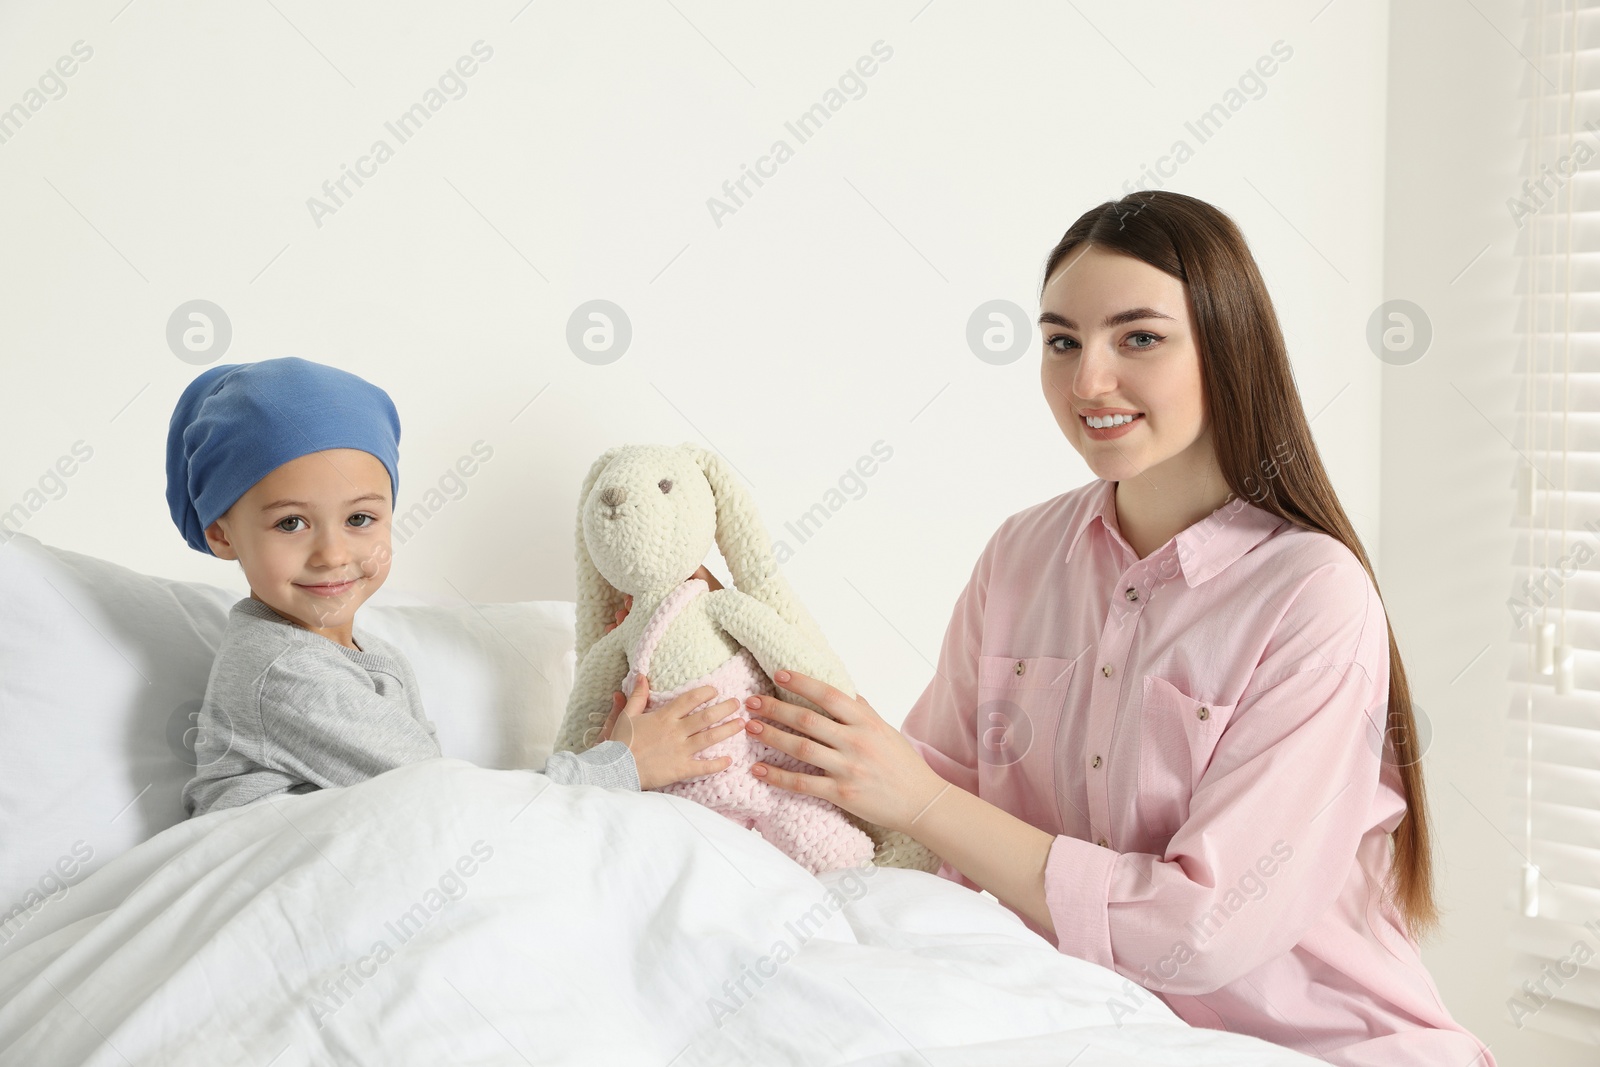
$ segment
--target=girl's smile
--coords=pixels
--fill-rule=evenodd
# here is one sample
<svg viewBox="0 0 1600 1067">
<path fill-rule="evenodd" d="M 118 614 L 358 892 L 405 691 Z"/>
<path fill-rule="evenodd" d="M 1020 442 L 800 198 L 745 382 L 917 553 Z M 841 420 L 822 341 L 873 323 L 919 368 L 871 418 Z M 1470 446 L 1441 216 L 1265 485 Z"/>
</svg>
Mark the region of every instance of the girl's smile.
<svg viewBox="0 0 1600 1067">
<path fill-rule="evenodd" d="M 353 618 L 358 608 L 381 587 L 389 571 L 391 559 L 392 488 L 384 463 L 366 450 L 340 448 L 309 453 L 281 465 L 255 484 L 207 532 L 214 555 L 239 561 L 252 590 L 252 595 L 282 616 L 337 643 L 354 649 Z M 289 576 L 314 574 L 308 583 Z"/>
<path fill-rule="evenodd" d="M 328 597 L 340 595 L 353 587 L 357 583 L 355 578 L 341 583 L 313 585 L 307 585 L 296 583 L 298 587 L 316 596 Z"/>
</svg>

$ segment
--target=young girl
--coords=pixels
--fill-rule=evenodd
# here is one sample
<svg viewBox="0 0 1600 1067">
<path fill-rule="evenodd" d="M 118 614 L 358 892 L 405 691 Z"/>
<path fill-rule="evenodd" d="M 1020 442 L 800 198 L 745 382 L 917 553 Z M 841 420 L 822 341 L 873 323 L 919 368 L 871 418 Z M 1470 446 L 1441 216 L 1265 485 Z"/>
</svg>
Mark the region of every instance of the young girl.
<svg viewBox="0 0 1600 1067">
<path fill-rule="evenodd" d="M 167 458 L 167 498 L 173 519 L 192 549 L 240 563 L 252 592 L 232 606 L 199 712 L 195 772 L 181 795 L 190 816 L 253 803 L 270 796 L 352 785 L 399 766 L 443 755 L 410 664 L 401 650 L 358 626 L 355 612 L 387 579 L 392 555 L 390 533 L 398 483 L 399 417 L 387 393 L 353 374 L 295 357 L 209 368 L 186 386 L 170 421 Z M 581 754 L 554 753 L 542 773 L 556 782 L 640 790 L 726 769 L 728 757 L 700 760 L 692 754 L 737 731 L 741 723 L 706 729 L 733 709 L 729 700 L 693 714 L 696 704 L 716 695 L 712 686 L 690 691 L 652 715 L 642 715 L 649 690 L 642 684 L 609 726 L 618 736 Z"/>
<path fill-rule="evenodd" d="M 1190 1024 L 1247 1033 L 1341 1065 L 1494 1067 L 1488 1049 L 1451 1018 L 1420 958 L 1417 938 L 1436 922 L 1419 746 L 1407 682 L 1368 560 L 1329 483 L 1308 428 L 1271 300 L 1234 222 L 1206 202 L 1160 190 L 1105 203 L 1082 215 L 1049 255 L 1041 295 L 1042 389 L 1058 425 L 1098 479 L 1008 518 L 989 540 L 954 608 L 934 677 L 897 732 L 870 707 L 797 674 L 777 681 L 829 711 L 837 721 L 768 697 L 747 706 L 805 736 L 746 724 L 769 744 L 827 772 L 804 776 L 757 764 L 752 773 L 914 836 L 946 860 L 939 875 L 990 892 L 1062 951 L 1112 968 L 1131 980 L 1107 1018 L 1119 1024 L 1156 996 Z"/>
</svg>

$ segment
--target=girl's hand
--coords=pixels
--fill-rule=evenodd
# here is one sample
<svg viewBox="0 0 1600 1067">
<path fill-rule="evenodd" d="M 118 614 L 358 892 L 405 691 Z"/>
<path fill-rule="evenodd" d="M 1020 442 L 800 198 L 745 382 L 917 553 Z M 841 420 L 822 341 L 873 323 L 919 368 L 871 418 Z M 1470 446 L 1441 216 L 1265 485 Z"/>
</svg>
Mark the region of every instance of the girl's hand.
<svg viewBox="0 0 1600 1067">
<path fill-rule="evenodd" d="M 609 633 L 623 622 L 627 615 L 631 610 L 633 598 L 631 594 L 625 594 L 624 599 L 624 608 L 618 610 L 615 615 L 615 622 L 608 624 L 604 627 L 604 632 Z M 621 694 L 614 694 L 615 697 Z"/>
<path fill-rule="evenodd" d="M 626 744 L 634 756 L 641 790 L 708 775 L 726 769 L 732 762 L 732 756 L 698 759 L 695 754 L 741 731 L 745 722 L 737 717 L 721 726 L 711 725 L 739 711 L 737 701 L 731 698 L 697 712 L 692 709 L 717 694 L 714 686 L 702 686 L 683 694 L 663 707 L 647 713 L 648 681 L 641 676 L 625 702 L 620 693 L 613 693 L 613 709 L 600 735 L 601 740 L 617 739 Z"/>
<path fill-rule="evenodd" d="M 820 768 L 824 775 L 784 771 L 760 761 L 751 771 L 763 780 L 790 791 L 817 796 L 869 822 L 914 834 L 914 823 L 947 786 L 897 729 L 887 724 L 862 696 L 849 697 L 833 687 L 796 672 L 778 671 L 773 678 L 782 686 L 814 703 L 839 720 L 833 721 L 818 712 L 771 697 L 752 697 L 745 701 L 753 716 L 745 725 L 750 735 L 775 749 Z M 763 718 L 799 731 L 794 734 L 762 724 Z"/>
<path fill-rule="evenodd" d="M 631 594 L 625 594 L 624 600 L 625 606 L 616 612 L 615 622 L 606 625 L 603 631 L 608 633 L 622 623 L 632 608 L 633 598 Z M 705 566 L 701 565 L 690 579 L 698 578 L 707 582 L 711 590 L 719 590 L 723 588 L 718 580 L 709 571 Z"/>
</svg>

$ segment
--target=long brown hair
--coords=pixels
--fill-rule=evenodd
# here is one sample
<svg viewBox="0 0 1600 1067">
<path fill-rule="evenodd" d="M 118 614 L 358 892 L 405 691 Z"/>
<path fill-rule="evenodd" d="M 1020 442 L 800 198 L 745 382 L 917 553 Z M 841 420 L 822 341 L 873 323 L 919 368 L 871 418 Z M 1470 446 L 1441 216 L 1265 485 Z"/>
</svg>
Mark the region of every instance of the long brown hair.
<svg viewBox="0 0 1600 1067">
<path fill-rule="evenodd" d="M 1358 558 L 1377 587 L 1371 564 L 1331 485 L 1311 435 L 1271 298 L 1241 232 L 1227 215 L 1206 202 L 1169 190 L 1142 191 L 1092 208 L 1075 221 L 1048 256 L 1040 291 L 1071 250 L 1085 243 L 1136 258 L 1185 282 L 1192 301 L 1207 411 L 1226 411 L 1230 417 L 1211 421 L 1216 457 L 1231 491 L 1264 510 L 1339 540 Z M 1393 743 L 1407 810 L 1394 832 L 1391 892 L 1413 937 L 1419 937 L 1439 921 L 1433 893 L 1429 830 L 1417 732 L 1408 683 L 1391 625 L 1389 629 L 1390 675 L 1385 734 Z M 1272 463 L 1286 444 L 1293 463 Z"/>
</svg>

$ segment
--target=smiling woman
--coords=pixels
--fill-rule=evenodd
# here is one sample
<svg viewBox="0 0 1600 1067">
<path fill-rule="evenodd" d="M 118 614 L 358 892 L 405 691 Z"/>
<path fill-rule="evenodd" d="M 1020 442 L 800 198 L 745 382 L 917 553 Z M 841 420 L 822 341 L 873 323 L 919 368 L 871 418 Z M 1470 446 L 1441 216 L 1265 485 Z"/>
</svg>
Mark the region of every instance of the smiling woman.
<svg viewBox="0 0 1600 1067">
<path fill-rule="evenodd" d="M 1495 1064 L 1487 1049 L 1445 1011 L 1415 940 L 1437 921 L 1419 748 L 1408 685 L 1369 562 L 1330 484 L 1307 425 L 1271 299 L 1238 227 L 1212 205 L 1159 190 L 1101 204 L 1080 216 L 1048 256 L 1041 296 L 1041 386 L 1058 426 L 1098 478 L 1005 519 L 986 546 L 953 610 L 934 676 L 897 733 L 863 698 L 847 698 L 797 674 L 785 684 L 832 718 L 765 696 L 749 705 L 793 733 L 748 725 L 773 747 L 821 769 L 817 776 L 758 765 L 751 772 L 910 835 L 945 860 L 939 875 L 990 892 L 1060 950 L 1132 977 L 1193 1025 L 1247 1033 L 1340 1064 Z"/>
</svg>

